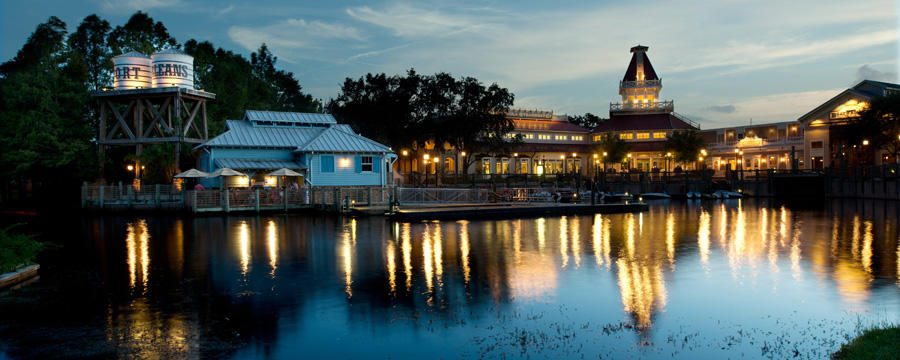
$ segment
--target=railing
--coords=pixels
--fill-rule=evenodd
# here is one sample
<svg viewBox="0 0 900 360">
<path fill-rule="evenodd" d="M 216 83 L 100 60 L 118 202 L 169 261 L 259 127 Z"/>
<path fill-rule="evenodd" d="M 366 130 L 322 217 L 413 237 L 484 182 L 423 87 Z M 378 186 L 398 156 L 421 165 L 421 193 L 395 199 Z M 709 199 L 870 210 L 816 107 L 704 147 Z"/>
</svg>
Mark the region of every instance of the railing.
<svg viewBox="0 0 900 360">
<path fill-rule="evenodd" d="M 651 87 L 655 87 L 662 86 L 662 79 L 658 80 L 649 80 L 627 81 L 620 81 L 620 88 L 632 88 Z"/>
<path fill-rule="evenodd" d="M 491 198 L 491 191 L 487 189 L 482 189 L 478 188 L 474 189 L 444 188 L 396 188 L 397 200 L 400 204 L 411 203 L 483 203 L 490 202 Z"/>
<path fill-rule="evenodd" d="M 660 101 L 658 102 L 652 102 L 644 103 L 640 102 L 636 103 L 610 103 L 610 112 L 669 112 L 674 111 L 674 101 Z"/>
</svg>

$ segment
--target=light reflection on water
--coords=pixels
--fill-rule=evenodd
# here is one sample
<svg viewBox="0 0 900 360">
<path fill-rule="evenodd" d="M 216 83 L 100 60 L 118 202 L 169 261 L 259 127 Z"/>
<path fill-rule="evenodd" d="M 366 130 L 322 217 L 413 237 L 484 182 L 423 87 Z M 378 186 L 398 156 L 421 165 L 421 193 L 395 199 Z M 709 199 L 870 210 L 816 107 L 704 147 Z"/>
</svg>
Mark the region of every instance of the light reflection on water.
<svg viewBox="0 0 900 360">
<path fill-rule="evenodd" d="M 389 223 L 380 218 L 352 219 L 277 216 L 177 219 L 96 218 L 88 228 L 107 230 L 87 233 L 85 253 L 100 260 L 101 292 L 117 293 L 121 286 L 128 294 L 112 297 L 100 319 L 101 343 L 118 355 L 146 355 L 148 349 L 164 350 L 173 356 L 215 355 L 292 357 L 306 351 L 350 357 L 389 352 L 401 357 L 443 353 L 450 357 L 486 354 L 481 347 L 502 348 L 509 343 L 479 345 L 508 332 L 564 331 L 576 323 L 582 336 L 565 342 L 590 354 L 633 350 L 637 341 L 643 349 L 677 350 L 666 339 L 683 331 L 716 334 L 724 322 L 775 334 L 787 325 L 802 327 L 819 320 L 848 321 L 858 315 L 894 319 L 900 316 L 900 247 L 896 206 L 873 203 L 832 204 L 827 211 L 769 207 L 750 200 L 653 206 L 648 213 L 557 217 L 492 221 Z M 735 349 L 697 347 L 679 356 L 717 357 Z M 606 325 L 622 323 L 635 330 L 635 339 L 603 333 Z M 334 349 L 336 339 L 355 342 L 354 348 Z M 530 351 L 502 353 L 516 358 L 541 347 L 532 343 Z M 809 349 L 826 352 L 831 344 L 815 343 Z M 854 329 L 856 323 L 837 322 L 836 328 Z M 769 316 L 781 321 L 771 324 L 759 319 Z M 552 357 L 569 357 L 552 351 L 541 353 Z M 737 347 L 742 351 L 750 349 L 745 342 Z"/>
</svg>

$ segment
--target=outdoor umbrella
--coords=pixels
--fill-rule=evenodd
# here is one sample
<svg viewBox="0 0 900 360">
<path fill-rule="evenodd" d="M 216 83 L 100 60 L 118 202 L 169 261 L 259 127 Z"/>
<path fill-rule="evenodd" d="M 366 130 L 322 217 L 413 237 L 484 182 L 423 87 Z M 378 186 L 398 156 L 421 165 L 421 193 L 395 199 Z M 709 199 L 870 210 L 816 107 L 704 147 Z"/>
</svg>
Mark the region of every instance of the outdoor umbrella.
<svg viewBox="0 0 900 360">
<path fill-rule="evenodd" d="M 300 177 L 303 175 L 295 171 L 286 168 L 282 168 L 280 169 L 279 169 L 269 173 L 268 176 L 277 176 L 281 177 L 281 183 L 284 184 L 285 182 L 285 177 Z"/>
<path fill-rule="evenodd" d="M 185 171 L 174 176 L 176 178 L 204 178 L 209 177 L 209 174 L 199 170 L 195 169 L 192 168 L 192 169 Z"/>
<path fill-rule="evenodd" d="M 248 176 L 245 174 L 237 171 L 230 168 L 225 167 L 221 168 L 210 174 L 206 177 L 210 178 L 222 176 L 222 177 L 241 176 Z"/>
<path fill-rule="evenodd" d="M 208 175 L 208 178 L 219 177 L 233 177 L 248 176 L 245 174 L 237 171 L 227 167 L 223 167 Z M 225 185 L 223 180 L 223 188 Z"/>
</svg>

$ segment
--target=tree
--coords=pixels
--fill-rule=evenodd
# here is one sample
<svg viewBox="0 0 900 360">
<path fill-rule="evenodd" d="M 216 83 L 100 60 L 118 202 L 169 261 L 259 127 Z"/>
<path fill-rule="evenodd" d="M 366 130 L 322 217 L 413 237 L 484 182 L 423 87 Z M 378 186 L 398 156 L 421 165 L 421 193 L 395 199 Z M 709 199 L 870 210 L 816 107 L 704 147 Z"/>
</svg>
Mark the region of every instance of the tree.
<svg viewBox="0 0 900 360">
<path fill-rule="evenodd" d="M 90 141 L 92 133 L 89 123 L 83 120 L 89 99 L 82 75 L 67 64 L 72 60 L 66 44 L 66 24 L 55 17 L 51 17 L 47 22 L 39 25 L 13 60 L 0 65 L 2 72 L 0 79 L 0 117 L 4 125 L 0 129 L 0 172 L 4 185 L 31 183 L 36 193 L 45 188 L 77 193 L 70 185 L 78 186 L 79 180 L 95 167 L 89 164 L 95 159 Z"/>
<path fill-rule="evenodd" d="M 426 142 L 433 141 L 439 151 L 444 143 L 472 154 L 464 160 L 468 160 L 477 152 L 505 152 L 515 140 L 506 136 L 513 128 L 513 124 L 505 115 L 514 100 L 514 94 L 496 84 L 486 86 L 473 77 L 455 78 L 445 72 L 423 77 L 411 69 L 404 75 L 369 74 L 356 80 L 347 78 L 344 83 L 339 96 L 329 102 L 328 109 L 339 121 L 350 124 L 355 130 L 366 136 L 387 144 L 396 149 L 407 147 L 420 150 Z"/>
<path fill-rule="evenodd" d="M 608 133 L 604 133 L 600 135 L 600 140 L 597 144 L 597 152 L 600 154 L 605 154 L 603 158 L 604 164 L 615 163 L 620 163 L 625 160 L 630 149 L 629 144 L 620 138 L 619 134 L 613 132 Z"/>
<path fill-rule="evenodd" d="M 862 139 L 868 140 L 870 145 L 874 149 L 882 149 L 891 153 L 897 156 L 900 151 L 900 93 L 894 93 L 889 95 L 875 98 L 871 100 L 869 107 L 862 113 L 859 119 L 850 123 L 851 131 Z"/>
<path fill-rule="evenodd" d="M 99 90 L 112 84 L 112 73 L 113 65 L 111 59 L 112 55 L 106 40 L 111 28 L 109 23 L 93 13 L 85 18 L 68 40 L 69 47 L 72 52 L 72 61 L 80 63 L 87 79 L 86 84 L 89 90 Z"/>
<path fill-rule="evenodd" d="M 705 142 L 699 132 L 690 128 L 689 130 L 681 130 L 672 132 L 668 137 L 665 145 L 665 149 L 673 152 L 675 161 L 683 163 L 689 163 L 697 161 L 701 153 L 701 150 L 705 148 Z"/>
<path fill-rule="evenodd" d="M 588 112 L 583 115 L 579 115 L 569 116 L 567 118 L 569 122 L 583 127 L 589 129 L 593 129 L 600 125 L 603 122 L 607 120 Z"/>
<path fill-rule="evenodd" d="M 166 27 L 163 23 L 156 21 L 146 13 L 139 11 L 130 17 L 127 23 L 123 26 L 118 26 L 109 33 L 108 42 L 112 54 L 117 55 L 133 51 L 141 52 L 148 55 L 160 50 L 179 47 L 178 43 L 175 38 L 170 35 Z"/>
</svg>

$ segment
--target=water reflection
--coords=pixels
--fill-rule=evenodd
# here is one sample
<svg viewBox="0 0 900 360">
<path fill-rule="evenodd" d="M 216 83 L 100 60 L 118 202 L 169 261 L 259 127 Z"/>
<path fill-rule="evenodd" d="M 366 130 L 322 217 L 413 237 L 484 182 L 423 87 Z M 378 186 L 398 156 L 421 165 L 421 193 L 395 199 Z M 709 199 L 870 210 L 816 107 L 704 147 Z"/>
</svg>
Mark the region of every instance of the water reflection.
<svg viewBox="0 0 900 360">
<path fill-rule="evenodd" d="M 148 230 L 146 221 L 142 219 L 127 224 L 127 233 L 125 242 L 127 251 L 127 263 L 129 271 L 130 288 L 142 293 L 146 291 L 150 275 L 149 268 L 150 263 L 149 248 L 150 235 Z"/>
<path fill-rule="evenodd" d="M 102 281 L 89 284 L 98 293 L 108 292 L 98 326 L 102 339 L 89 338 L 117 349 L 115 355 L 143 357 L 158 349 L 171 357 L 227 357 L 240 350 L 256 356 L 289 357 L 299 348 L 334 350 L 345 357 L 363 357 L 356 349 L 382 349 L 394 340 L 416 338 L 410 354 L 421 355 L 430 343 L 471 346 L 473 333 L 501 323 L 525 331 L 574 322 L 596 324 L 626 322 L 639 331 L 640 341 L 666 347 L 666 336 L 683 327 L 694 329 L 710 319 L 737 322 L 764 313 L 816 317 L 876 310 L 894 316 L 900 289 L 900 239 L 897 207 L 877 207 L 865 202 L 833 205 L 823 212 L 798 211 L 751 201 L 728 201 L 651 207 L 647 213 L 557 217 L 496 221 L 388 223 L 380 219 L 351 219 L 287 216 L 175 219 L 100 218 L 86 225 L 86 250 Z M 335 350 L 331 339 L 353 339 L 357 347 Z M 604 340 L 594 337 L 582 345 L 589 348 Z M 616 347 L 625 338 L 617 337 L 604 345 Z M 6 320 L 15 307 L 0 308 Z M 447 357 L 467 357 L 456 349 Z M 94 307 L 86 305 L 78 309 L 90 313 Z"/>
</svg>

